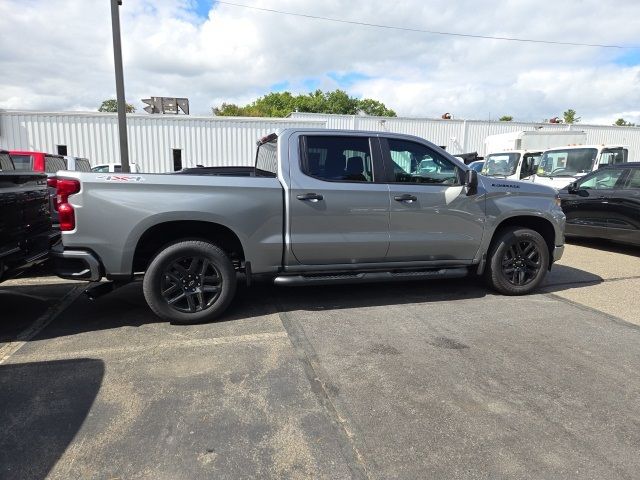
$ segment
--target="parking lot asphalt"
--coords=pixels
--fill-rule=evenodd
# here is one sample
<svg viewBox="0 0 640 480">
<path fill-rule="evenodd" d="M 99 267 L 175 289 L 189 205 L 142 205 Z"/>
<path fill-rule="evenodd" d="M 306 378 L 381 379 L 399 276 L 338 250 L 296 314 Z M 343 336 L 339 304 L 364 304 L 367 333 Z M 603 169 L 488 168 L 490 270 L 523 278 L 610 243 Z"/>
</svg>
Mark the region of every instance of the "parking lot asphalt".
<svg viewBox="0 0 640 480">
<path fill-rule="evenodd" d="M 285 289 L 263 285 L 241 289 L 230 311 L 221 321 L 205 325 L 175 326 L 159 320 L 147 310 L 139 283 L 130 285 L 93 302 L 81 296 L 0 364 L 0 478 L 449 478 L 636 478 L 640 467 L 640 328 L 632 323 L 640 308 L 638 297 L 632 296 L 640 284 L 633 267 L 635 251 L 599 245 L 570 245 L 540 294 L 521 297 L 495 296 L 474 280 Z M 621 301 L 625 307 L 592 305 L 601 288 L 605 299 L 626 284 L 631 289 Z M 1 295 L 24 294 L 30 280 L 0 284 Z"/>
</svg>

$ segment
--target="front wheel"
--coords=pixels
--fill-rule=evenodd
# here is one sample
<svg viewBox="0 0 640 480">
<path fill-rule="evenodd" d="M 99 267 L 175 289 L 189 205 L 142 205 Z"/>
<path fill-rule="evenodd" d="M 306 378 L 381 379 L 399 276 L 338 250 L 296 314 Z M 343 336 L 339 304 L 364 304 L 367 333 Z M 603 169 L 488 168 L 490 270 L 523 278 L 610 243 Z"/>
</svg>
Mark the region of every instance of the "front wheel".
<svg viewBox="0 0 640 480">
<path fill-rule="evenodd" d="M 530 293 L 538 287 L 545 277 L 549 264 L 549 250 L 543 237 L 537 232 L 531 229 L 515 227 L 504 230 L 499 236 L 493 245 L 489 253 L 488 263 L 486 273 L 486 279 L 489 285 L 497 291 L 506 295 L 522 295 Z"/>
<path fill-rule="evenodd" d="M 143 290 L 146 301 L 153 312 L 160 317 L 171 322 L 183 324 L 199 323 L 212 320 L 225 311 L 235 294 L 237 280 L 233 265 L 225 253 L 216 245 L 203 241 L 189 240 L 172 244 L 161 251 L 150 263 L 143 280 Z"/>
</svg>

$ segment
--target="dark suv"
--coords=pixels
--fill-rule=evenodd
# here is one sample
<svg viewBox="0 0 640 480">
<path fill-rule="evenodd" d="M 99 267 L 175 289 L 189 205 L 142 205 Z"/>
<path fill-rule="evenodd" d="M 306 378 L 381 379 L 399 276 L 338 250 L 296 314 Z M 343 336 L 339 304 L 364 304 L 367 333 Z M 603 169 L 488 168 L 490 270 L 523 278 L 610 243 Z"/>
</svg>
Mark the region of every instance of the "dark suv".
<svg viewBox="0 0 640 480">
<path fill-rule="evenodd" d="M 629 244 L 640 245 L 640 162 L 613 165 L 602 167 L 560 190 L 561 205 L 566 217 L 566 235 L 571 236 L 607 239 Z"/>
</svg>

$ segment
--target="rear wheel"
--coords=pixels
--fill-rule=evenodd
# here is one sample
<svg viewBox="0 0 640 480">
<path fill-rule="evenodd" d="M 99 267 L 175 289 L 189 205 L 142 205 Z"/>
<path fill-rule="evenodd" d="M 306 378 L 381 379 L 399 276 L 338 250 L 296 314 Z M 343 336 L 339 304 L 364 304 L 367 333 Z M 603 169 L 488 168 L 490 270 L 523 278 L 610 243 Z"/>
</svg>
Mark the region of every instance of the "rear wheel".
<svg viewBox="0 0 640 480">
<path fill-rule="evenodd" d="M 233 265 L 225 253 L 217 246 L 209 242 L 191 240 L 175 243 L 165 248 L 153 259 L 144 277 L 143 290 L 146 301 L 153 312 L 160 317 L 175 323 L 187 324 L 204 322 L 212 320 L 224 312 L 233 298 L 236 290 L 236 275 Z"/>
<path fill-rule="evenodd" d="M 537 288 L 545 277 L 549 264 L 549 250 L 543 237 L 536 231 L 525 228 L 514 227 L 505 230 L 500 234 L 490 251 L 486 273 L 486 279 L 490 286 L 500 293 L 507 295 L 522 295 L 530 293 Z"/>
</svg>

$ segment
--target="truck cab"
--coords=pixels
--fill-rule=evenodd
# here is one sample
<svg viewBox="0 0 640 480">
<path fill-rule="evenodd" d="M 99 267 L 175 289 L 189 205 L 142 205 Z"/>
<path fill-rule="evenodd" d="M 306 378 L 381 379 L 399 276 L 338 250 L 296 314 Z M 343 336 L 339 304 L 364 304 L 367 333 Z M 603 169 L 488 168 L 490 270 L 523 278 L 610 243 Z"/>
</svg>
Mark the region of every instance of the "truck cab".
<svg viewBox="0 0 640 480">
<path fill-rule="evenodd" d="M 560 147 L 546 150 L 543 154 L 535 174 L 529 178 L 532 182 L 550 186 L 556 189 L 561 189 L 583 176 L 605 165 L 615 165 L 628 162 L 628 147 L 621 145 L 574 145 L 570 146 Z"/>
</svg>

